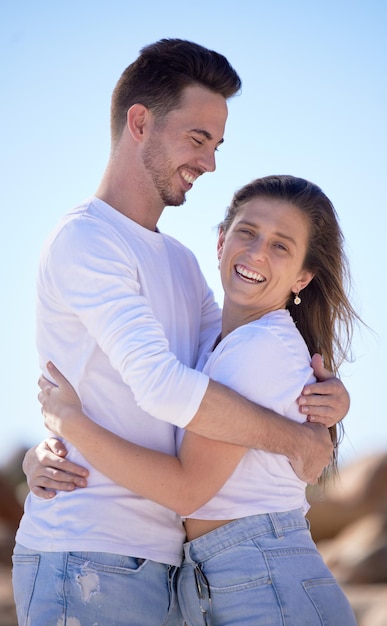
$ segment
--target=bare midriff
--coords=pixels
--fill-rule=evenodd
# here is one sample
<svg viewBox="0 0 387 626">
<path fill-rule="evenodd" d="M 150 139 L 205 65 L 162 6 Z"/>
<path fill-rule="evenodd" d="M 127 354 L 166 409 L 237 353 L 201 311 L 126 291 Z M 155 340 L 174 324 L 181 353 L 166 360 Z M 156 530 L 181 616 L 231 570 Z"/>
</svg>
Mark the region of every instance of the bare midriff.
<svg viewBox="0 0 387 626">
<path fill-rule="evenodd" d="M 184 523 L 188 542 L 199 537 L 216 529 L 229 523 L 234 520 L 204 520 L 198 519 L 186 518 Z"/>
</svg>

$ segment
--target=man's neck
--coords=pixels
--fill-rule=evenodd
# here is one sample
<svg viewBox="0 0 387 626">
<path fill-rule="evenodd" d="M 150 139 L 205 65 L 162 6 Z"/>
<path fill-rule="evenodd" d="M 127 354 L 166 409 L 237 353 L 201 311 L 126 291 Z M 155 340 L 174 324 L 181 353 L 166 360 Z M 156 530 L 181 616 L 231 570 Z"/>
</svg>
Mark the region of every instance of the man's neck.
<svg viewBox="0 0 387 626">
<path fill-rule="evenodd" d="M 95 195 L 116 210 L 148 230 L 155 231 L 159 219 L 164 208 L 160 201 L 153 201 L 141 192 L 141 186 L 137 184 L 134 178 L 132 180 L 127 172 L 125 181 L 119 172 L 108 166 Z"/>
</svg>

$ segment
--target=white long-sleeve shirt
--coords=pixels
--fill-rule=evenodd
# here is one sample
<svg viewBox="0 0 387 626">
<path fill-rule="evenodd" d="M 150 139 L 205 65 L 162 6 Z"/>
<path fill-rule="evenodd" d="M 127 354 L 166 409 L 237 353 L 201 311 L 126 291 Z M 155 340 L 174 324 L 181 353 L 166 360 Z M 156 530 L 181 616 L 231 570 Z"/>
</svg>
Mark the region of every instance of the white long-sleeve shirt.
<svg viewBox="0 0 387 626">
<path fill-rule="evenodd" d="M 85 411 L 92 419 L 119 435 L 139 444 L 175 455 L 175 424 L 183 428 L 196 413 L 208 385 L 208 376 L 193 369 L 202 345 L 220 329 L 220 312 L 192 253 L 172 238 L 143 228 L 97 198 L 93 198 L 68 214 L 48 239 L 42 253 L 37 285 L 37 344 L 41 366 L 46 375 L 45 364 L 51 359 L 69 380 L 80 396 Z M 135 556 L 173 564 L 179 564 L 184 535 L 179 517 L 171 511 L 136 495 L 114 483 L 90 466 L 74 447 L 66 444 L 70 450 L 68 458 L 90 468 L 89 487 L 69 493 L 59 492 L 54 499 L 46 501 L 29 494 L 17 538 L 18 542 L 30 548 L 51 551 L 103 551 Z"/>
</svg>

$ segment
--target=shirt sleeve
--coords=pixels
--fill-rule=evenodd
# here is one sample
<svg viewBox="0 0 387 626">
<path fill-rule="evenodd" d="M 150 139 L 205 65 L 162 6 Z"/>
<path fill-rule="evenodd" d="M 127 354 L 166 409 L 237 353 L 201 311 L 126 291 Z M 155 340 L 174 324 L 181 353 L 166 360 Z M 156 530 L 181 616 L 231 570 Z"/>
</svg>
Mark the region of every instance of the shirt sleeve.
<svg viewBox="0 0 387 626">
<path fill-rule="evenodd" d="M 124 382 L 129 385 L 139 406 L 154 417 L 183 427 L 190 421 L 198 409 L 208 385 L 208 377 L 180 363 L 170 349 L 161 324 L 156 320 L 147 300 L 142 294 L 137 273 L 136 259 L 120 238 L 118 233 L 106 223 L 101 224 L 86 220 L 71 221 L 60 230 L 51 246 L 41 269 L 41 278 L 43 286 L 64 308 L 76 316 L 101 348 L 108 356 L 113 367 L 119 371 Z"/>
<path fill-rule="evenodd" d="M 212 378 L 228 386 L 257 404 L 273 410 L 282 415 L 289 415 L 289 409 L 299 395 L 304 385 L 310 378 L 312 371 L 310 365 L 310 358 L 301 338 L 295 337 L 296 341 L 288 341 L 286 334 L 277 332 L 264 322 L 260 324 L 249 324 L 238 329 L 226 337 L 219 345 L 211 358 L 205 371 Z M 304 421 L 304 417 L 300 416 L 299 421 Z"/>
</svg>

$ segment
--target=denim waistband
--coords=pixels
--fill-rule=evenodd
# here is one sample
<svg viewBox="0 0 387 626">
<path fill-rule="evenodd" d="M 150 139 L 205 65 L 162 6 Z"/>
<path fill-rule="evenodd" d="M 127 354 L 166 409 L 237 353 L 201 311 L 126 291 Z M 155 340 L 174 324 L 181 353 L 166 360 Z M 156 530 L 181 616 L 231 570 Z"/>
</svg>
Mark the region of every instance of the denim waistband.
<svg viewBox="0 0 387 626">
<path fill-rule="evenodd" d="M 309 524 L 302 509 L 297 509 L 291 511 L 259 514 L 238 519 L 228 523 L 210 532 L 184 544 L 184 556 L 186 561 L 191 562 L 201 561 L 211 556 L 217 552 L 241 542 L 260 535 L 270 535 L 279 539 L 284 536 L 286 530 L 301 528 L 309 528 Z"/>
</svg>

